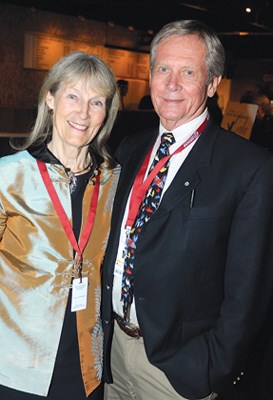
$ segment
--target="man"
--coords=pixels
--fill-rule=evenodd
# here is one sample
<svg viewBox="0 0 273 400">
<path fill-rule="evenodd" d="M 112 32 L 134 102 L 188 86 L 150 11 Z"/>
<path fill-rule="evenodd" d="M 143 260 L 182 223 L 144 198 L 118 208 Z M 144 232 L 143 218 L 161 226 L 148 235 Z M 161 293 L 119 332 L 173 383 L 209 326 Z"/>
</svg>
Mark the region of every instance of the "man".
<svg viewBox="0 0 273 400">
<path fill-rule="evenodd" d="M 273 159 L 271 155 L 239 136 L 218 127 L 209 117 L 206 107 L 207 98 L 213 96 L 221 80 L 224 68 L 224 50 L 214 31 L 197 21 L 176 21 L 165 26 L 154 38 L 151 48 L 150 90 L 154 108 L 160 119 L 159 129 L 126 138 L 118 148 L 117 154 L 122 170 L 114 206 L 111 232 L 103 269 L 103 291 L 102 314 L 105 334 L 104 377 L 107 382 L 105 400 L 120 400 L 213 399 L 248 376 L 247 363 L 269 307 L 273 290 L 272 218 L 273 214 Z"/>
</svg>

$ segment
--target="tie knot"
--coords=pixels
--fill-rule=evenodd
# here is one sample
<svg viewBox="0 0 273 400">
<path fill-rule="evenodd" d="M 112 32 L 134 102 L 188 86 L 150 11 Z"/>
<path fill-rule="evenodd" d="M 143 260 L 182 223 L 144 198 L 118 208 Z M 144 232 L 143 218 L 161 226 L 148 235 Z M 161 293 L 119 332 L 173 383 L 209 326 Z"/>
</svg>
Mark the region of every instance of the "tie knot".
<svg viewBox="0 0 273 400">
<path fill-rule="evenodd" d="M 173 133 L 171 132 L 164 132 L 161 137 L 161 144 L 163 144 L 168 147 L 170 147 L 174 142 L 175 144 L 175 139 Z"/>
<path fill-rule="evenodd" d="M 166 132 L 161 135 L 161 142 L 158 148 L 153 161 L 151 165 L 150 170 L 151 171 L 160 159 L 164 158 L 165 156 L 169 155 L 169 148 L 175 141 L 175 139 L 172 133 L 170 132 Z"/>
</svg>

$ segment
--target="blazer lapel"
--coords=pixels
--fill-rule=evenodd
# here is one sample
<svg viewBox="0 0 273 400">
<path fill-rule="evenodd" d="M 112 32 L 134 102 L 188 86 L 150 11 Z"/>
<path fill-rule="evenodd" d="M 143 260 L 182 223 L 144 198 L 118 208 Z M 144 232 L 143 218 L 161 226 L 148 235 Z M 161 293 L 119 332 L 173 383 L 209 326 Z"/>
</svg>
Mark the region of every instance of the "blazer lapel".
<svg viewBox="0 0 273 400">
<path fill-rule="evenodd" d="M 144 160 L 146 155 L 153 145 L 156 139 L 158 131 L 156 128 L 147 132 L 144 139 L 142 137 L 138 144 L 131 153 L 128 153 L 128 156 L 124 157 L 123 158 L 121 175 L 119 181 L 116 193 L 112 218 L 113 226 L 117 226 L 121 223 L 129 195 L 132 188 L 133 183 L 138 172 Z"/>
<path fill-rule="evenodd" d="M 160 216 L 168 212 L 180 202 L 185 202 L 185 208 L 189 206 L 189 195 L 192 190 L 198 186 L 202 178 L 202 169 L 209 167 L 211 160 L 211 156 L 214 143 L 218 131 L 217 127 L 212 127 L 209 123 L 203 133 L 196 143 L 181 167 L 170 186 L 164 195 L 158 211 L 151 217 L 151 220 Z M 157 130 L 147 132 L 147 137 L 136 146 L 132 153 L 125 157 L 122 166 L 122 172 L 119 181 L 116 193 L 112 215 L 111 235 L 109 241 L 109 248 L 118 250 L 119 232 L 129 194 L 136 175 L 147 153 L 153 144 L 157 135 Z M 108 255 L 111 259 L 110 264 L 114 266 L 116 255 L 116 251 L 110 251 Z M 109 274 L 111 275 L 111 271 L 109 268 Z"/>
<path fill-rule="evenodd" d="M 210 166 L 213 147 L 218 130 L 216 126 L 212 124 L 208 124 L 203 133 L 196 143 L 177 173 L 172 183 L 168 188 L 157 211 L 151 218 L 152 219 L 157 218 L 174 208 L 178 203 L 184 200 L 185 202 L 185 207 L 190 207 L 191 192 L 201 183 L 203 169 Z"/>
<path fill-rule="evenodd" d="M 155 219 L 168 212 L 184 199 L 186 208 L 190 206 L 190 194 L 198 185 L 201 181 L 202 177 L 202 170 L 210 165 L 212 152 L 214 144 L 218 131 L 218 127 L 209 121 L 203 133 L 194 146 L 176 175 L 172 183 L 164 195 L 158 211 L 150 218 Z M 144 141 L 142 138 L 135 149 L 125 160 L 122 166 L 122 171 L 117 190 L 115 200 L 113 214 L 113 226 L 119 226 L 123 216 L 127 201 L 130 192 L 135 178 L 142 164 L 147 153 L 156 139 L 157 134 L 157 130 L 148 131 Z"/>
</svg>

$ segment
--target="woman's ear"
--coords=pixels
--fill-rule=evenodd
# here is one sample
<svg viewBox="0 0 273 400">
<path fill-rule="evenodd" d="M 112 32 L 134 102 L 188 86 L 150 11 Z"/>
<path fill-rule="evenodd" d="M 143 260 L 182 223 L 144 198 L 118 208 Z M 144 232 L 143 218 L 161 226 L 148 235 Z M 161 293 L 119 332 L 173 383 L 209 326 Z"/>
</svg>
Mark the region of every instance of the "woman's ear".
<svg viewBox="0 0 273 400">
<path fill-rule="evenodd" d="M 46 103 L 49 108 L 50 109 L 54 110 L 54 97 L 50 92 L 49 90 L 46 96 L 46 100 L 45 98 Z"/>
</svg>

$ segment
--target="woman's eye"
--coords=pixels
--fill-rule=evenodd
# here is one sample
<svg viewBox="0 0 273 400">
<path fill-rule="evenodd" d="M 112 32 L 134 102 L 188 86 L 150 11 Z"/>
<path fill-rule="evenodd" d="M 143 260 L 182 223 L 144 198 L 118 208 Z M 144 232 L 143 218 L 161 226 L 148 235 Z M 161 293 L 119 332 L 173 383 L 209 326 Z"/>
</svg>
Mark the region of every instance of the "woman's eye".
<svg viewBox="0 0 273 400">
<path fill-rule="evenodd" d="M 105 104 L 103 104 L 102 101 L 98 100 L 94 101 L 91 103 L 95 106 L 101 107 Z"/>
<path fill-rule="evenodd" d="M 69 99 L 76 100 L 77 98 L 77 96 L 73 94 L 69 94 L 68 97 Z"/>
</svg>

